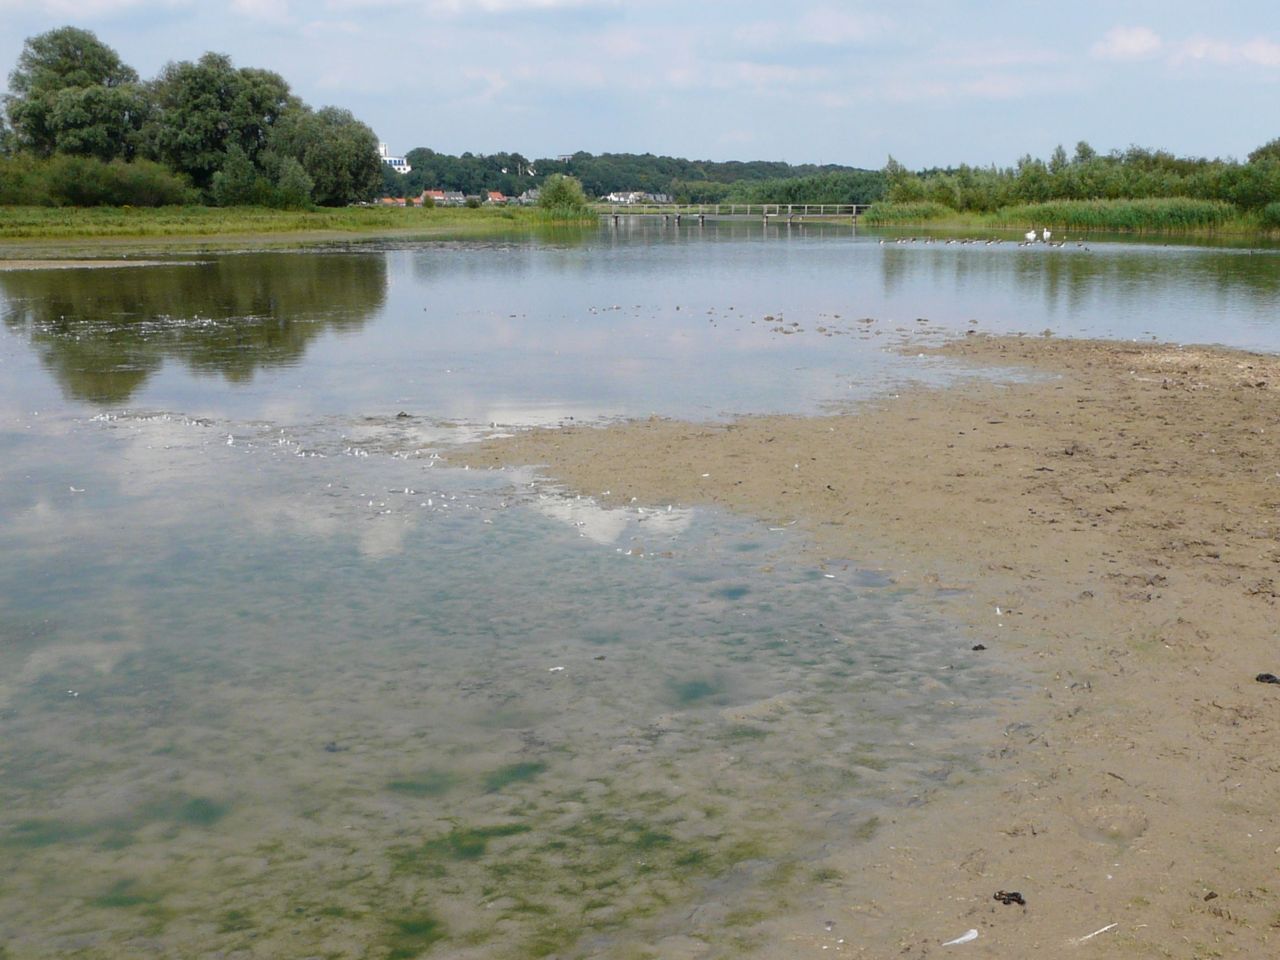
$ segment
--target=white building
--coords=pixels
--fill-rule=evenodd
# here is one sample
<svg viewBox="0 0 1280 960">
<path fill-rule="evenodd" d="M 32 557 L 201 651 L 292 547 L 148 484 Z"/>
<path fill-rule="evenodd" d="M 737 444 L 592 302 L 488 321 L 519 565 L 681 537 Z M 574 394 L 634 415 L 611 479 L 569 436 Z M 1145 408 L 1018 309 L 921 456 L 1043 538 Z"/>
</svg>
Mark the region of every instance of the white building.
<svg viewBox="0 0 1280 960">
<path fill-rule="evenodd" d="M 410 172 L 412 168 L 404 157 L 393 156 L 389 154 L 387 143 L 379 143 L 379 155 L 382 163 L 388 165 L 397 172 L 402 174 L 406 174 Z"/>
</svg>

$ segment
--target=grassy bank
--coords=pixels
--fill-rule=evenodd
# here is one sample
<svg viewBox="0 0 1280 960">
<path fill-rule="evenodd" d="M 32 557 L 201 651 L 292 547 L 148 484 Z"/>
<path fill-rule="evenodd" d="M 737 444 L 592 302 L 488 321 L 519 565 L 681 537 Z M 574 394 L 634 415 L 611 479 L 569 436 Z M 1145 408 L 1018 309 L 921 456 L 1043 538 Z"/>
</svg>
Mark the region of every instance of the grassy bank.
<svg viewBox="0 0 1280 960">
<path fill-rule="evenodd" d="M 464 231 L 488 232 L 558 223 L 536 208 L 491 208 L 355 207 L 294 211 L 253 207 L 227 208 L 187 206 L 149 208 L 109 207 L 82 208 L 0 207 L 0 243 L 63 240 L 78 241 L 177 238 L 282 238 L 339 234 L 365 236 Z"/>
<path fill-rule="evenodd" d="M 1280 232 L 1280 218 L 1268 217 L 1269 207 L 1258 213 L 1243 213 L 1234 205 L 1220 201 L 1179 198 L 1160 199 L 1061 201 L 1010 206 L 989 214 L 959 212 L 939 203 L 876 203 L 860 219 L 862 223 L 875 226 L 918 225 L 976 228 L 1024 228 L 1046 226 L 1075 232 L 1270 235 Z"/>
</svg>

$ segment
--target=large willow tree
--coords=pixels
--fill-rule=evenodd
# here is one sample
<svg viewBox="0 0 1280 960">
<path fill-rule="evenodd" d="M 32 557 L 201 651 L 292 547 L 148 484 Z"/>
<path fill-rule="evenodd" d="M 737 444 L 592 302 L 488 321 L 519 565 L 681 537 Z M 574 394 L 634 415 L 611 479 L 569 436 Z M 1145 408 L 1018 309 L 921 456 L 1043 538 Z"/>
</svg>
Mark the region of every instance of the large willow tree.
<svg viewBox="0 0 1280 960">
<path fill-rule="evenodd" d="M 9 78 L 10 93 L 4 99 L 15 147 L 43 156 L 60 153 L 95 157 L 104 160 L 133 158 L 138 145 L 138 134 L 149 114 L 149 102 L 134 70 L 122 62 L 118 54 L 91 32 L 67 26 L 28 39 Z"/>
</svg>

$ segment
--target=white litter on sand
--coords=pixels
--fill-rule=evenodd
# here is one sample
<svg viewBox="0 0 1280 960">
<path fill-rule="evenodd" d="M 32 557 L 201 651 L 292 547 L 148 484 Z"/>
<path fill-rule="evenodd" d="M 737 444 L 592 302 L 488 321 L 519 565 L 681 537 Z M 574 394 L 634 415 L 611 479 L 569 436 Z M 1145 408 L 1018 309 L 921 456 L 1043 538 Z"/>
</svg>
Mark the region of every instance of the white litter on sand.
<svg viewBox="0 0 1280 960">
<path fill-rule="evenodd" d="M 1074 943 L 1082 943 L 1117 927 L 1119 923 L 1112 923 L 1091 933 L 1071 941 Z"/>
</svg>

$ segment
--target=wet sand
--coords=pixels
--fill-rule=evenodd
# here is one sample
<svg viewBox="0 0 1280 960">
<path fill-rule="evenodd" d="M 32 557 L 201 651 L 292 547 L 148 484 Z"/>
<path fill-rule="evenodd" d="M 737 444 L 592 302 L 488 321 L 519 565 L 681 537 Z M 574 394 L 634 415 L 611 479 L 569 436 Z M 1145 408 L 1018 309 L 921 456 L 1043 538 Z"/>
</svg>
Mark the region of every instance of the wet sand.
<svg viewBox="0 0 1280 960">
<path fill-rule="evenodd" d="M 729 424 L 700 425 L 661 420 L 534 431 L 487 442 L 451 458 L 474 465 L 537 464 L 578 491 L 612 503 L 715 504 L 775 524 L 795 522 L 823 562 L 874 565 L 970 625 L 981 651 L 957 650 L 956 657 L 1001 658 L 1035 677 L 1031 695 L 970 732 L 987 749 L 985 769 L 891 818 L 873 839 L 835 836 L 825 863 L 831 879 L 757 931 L 786 955 L 925 956 L 1262 957 L 1280 951 L 1280 904 L 1275 897 L 1280 844 L 1280 686 L 1255 681 L 1257 673 L 1280 673 L 1280 447 L 1280 358 L 1217 349 L 1109 342 L 974 336 L 933 349 L 974 367 L 1007 367 L 1017 377 L 965 380 L 946 389 L 914 388 L 831 417 L 748 417 Z M 1018 891 L 1026 907 L 993 900 L 998 891 Z M 971 928 L 978 939 L 942 948 Z"/>
</svg>

